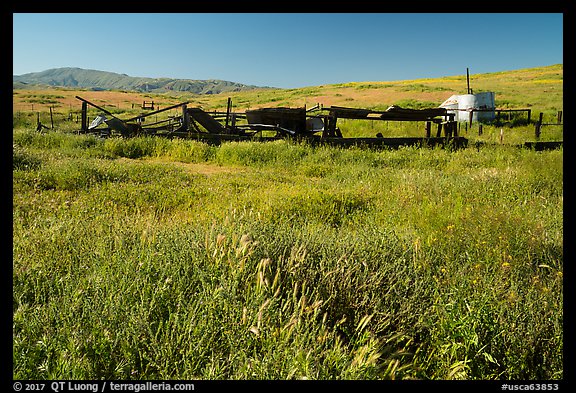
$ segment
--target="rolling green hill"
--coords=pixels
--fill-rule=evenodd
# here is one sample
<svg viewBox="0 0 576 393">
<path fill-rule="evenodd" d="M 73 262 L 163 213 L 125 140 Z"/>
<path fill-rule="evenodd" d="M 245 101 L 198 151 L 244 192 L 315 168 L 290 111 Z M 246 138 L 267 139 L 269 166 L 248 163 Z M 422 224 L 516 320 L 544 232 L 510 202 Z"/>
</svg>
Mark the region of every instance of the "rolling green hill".
<svg viewBox="0 0 576 393">
<path fill-rule="evenodd" d="M 159 78 L 136 77 L 110 72 L 77 68 L 57 68 L 44 71 L 13 76 L 13 88 L 23 88 L 22 84 L 31 85 L 43 85 L 67 87 L 89 88 L 95 90 L 111 90 L 115 89 L 159 93 L 172 91 L 183 92 L 188 92 L 196 94 L 217 94 L 225 92 L 234 92 L 255 89 L 261 87 L 220 80 L 202 80 Z"/>
</svg>

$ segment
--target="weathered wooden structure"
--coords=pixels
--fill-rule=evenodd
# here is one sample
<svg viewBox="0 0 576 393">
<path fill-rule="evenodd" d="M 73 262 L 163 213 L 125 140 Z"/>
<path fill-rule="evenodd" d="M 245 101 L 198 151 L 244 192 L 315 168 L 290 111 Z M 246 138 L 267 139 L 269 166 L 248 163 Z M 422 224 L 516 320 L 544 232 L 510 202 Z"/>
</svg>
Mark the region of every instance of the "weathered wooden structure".
<svg viewBox="0 0 576 393">
<path fill-rule="evenodd" d="M 363 145 L 374 147 L 425 146 L 449 143 L 453 146 L 460 147 L 467 145 L 467 139 L 457 136 L 457 127 L 452 115 L 443 108 L 417 109 L 407 109 L 393 106 L 384 111 L 333 106 L 324 109 L 318 105 L 308 110 L 304 107 L 298 108 L 265 108 L 249 110 L 243 113 L 232 112 L 229 98 L 226 112 L 209 112 L 197 107 L 189 108 L 185 102 L 123 120 L 103 108 L 77 96 L 82 102 L 82 126 L 80 132 L 97 132 L 104 137 L 117 133 L 124 137 L 144 135 L 190 138 L 218 144 L 224 141 L 256 140 L 260 141 L 275 140 L 289 137 L 306 140 L 314 144 L 328 144 L 340 146 Z M 421 137 L 384 138 L 380 135 L 373 138 L 344 138 L 337 125 L 338 119 L 424 122 L 426 126 L 426 134 Z M 175 108 L 181 108 L 181 115 L 144 125 L 146 117 Z M 87 105 L 92 106 L 103 113 L 88 126 Z M 437 126 L 436 136 L 432 135 L 432 123 Z M 99 127 L 103 122 L 108 127 Z"/>
</svg>

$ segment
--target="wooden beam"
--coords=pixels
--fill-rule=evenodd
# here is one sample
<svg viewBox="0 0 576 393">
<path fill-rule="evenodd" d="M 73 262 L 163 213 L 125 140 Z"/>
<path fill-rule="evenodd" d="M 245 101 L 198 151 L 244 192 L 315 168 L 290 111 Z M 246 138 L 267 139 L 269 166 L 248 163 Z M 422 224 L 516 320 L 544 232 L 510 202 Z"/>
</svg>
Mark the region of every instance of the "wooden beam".
<svg viewBox="0 0 576 393">
<path fill-rule="evenodd" d="M 86 131 L 88 130 L 87 109 L 87 102 L 82 101 L 81 120 L 81 130 L 85 132 Z"/>
<path fill-rule="evenodd" d="M 182 103 L 176 104 L 168 107 L 137 116 L 136 116 L 123 121 L 127 122 L 143 118 L 172 109 L 188 104 L 188 102 L 184 102 Z"/>
</svg>

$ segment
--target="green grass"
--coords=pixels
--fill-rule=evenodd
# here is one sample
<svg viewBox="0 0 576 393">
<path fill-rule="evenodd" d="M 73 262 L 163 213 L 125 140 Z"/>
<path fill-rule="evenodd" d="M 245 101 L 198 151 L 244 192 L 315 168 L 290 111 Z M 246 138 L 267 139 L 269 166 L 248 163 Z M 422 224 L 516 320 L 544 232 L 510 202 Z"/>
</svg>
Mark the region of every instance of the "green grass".
<svg viewBox="0 0 576 393">
<path fill-rule="evenodd" d="M 402 148 L 392 151 L 315 147 L 283 141 L 263 143 L 226 143 L 217 148 L 193 141 L 153 138 L 101 139 L 58 132 L 42 134 L 21 128 L 13 132 L 13 375 L 14 379 L 563 379 L 563 150 L 540 152 L 504 146 L 454 150 Z"/>
</svg>

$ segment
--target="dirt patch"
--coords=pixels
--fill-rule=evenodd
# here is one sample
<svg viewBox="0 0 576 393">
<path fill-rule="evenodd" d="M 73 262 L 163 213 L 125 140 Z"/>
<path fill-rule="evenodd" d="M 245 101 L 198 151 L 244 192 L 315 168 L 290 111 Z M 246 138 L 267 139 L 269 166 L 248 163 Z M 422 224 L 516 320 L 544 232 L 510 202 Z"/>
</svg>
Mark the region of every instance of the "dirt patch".
<svg viewBox="0 0 576 393">
<path fill-rule="evenodd" d="M 21 89 L 13 90 L 13 111 L 48 111 L 51 106 L 55 112 L 66 113 L 73 111 L 79 111 L 82 103 L 76 97 L 77 95 L 97 105 L 102 106 L 109 110 L 117 109 L 124 110 L 130 110 L 134 109 L 138 110 L 144 101 L 154 101 L 156 105 L 160 105 L 164 107 L 178 103 L 175 99 L 165 97 L 158 95 L 150 95 L 146 93 L 115 91 L 95 91 L 73 90 L 61 88 L 46 88 L 44 89 L 33 90 Z"/>
<path fill-rule="evenodd" d="M 235 167 L 227 166 L 220 166 L 216 164 L 202 163 L 190 163 L 178 162 L 161 159 L 150 159 L 143 161 L 146 163 L 150 163 L 166 165 L 176 167 L 182 169 L 188 173 L 197 174 L 207 175 L 207 176 L 225 173 L 238 173 L 245 172 L 246 168 Z"/>
</svg>

